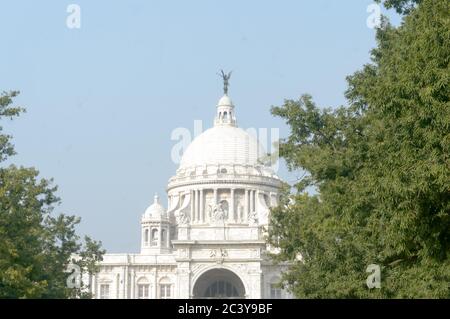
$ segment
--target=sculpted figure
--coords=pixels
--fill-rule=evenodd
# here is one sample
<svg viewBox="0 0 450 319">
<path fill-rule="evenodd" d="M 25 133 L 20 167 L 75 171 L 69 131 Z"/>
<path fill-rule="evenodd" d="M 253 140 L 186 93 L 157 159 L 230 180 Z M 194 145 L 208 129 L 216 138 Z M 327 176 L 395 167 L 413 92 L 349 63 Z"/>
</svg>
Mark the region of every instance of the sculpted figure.
<svg viewBox="0 0 450 319">
<path fill-rule="evenodd" d="M 254 225 L 258 223 L 258 216 L 256 211 L 254 211 L 250 213 L 248 217 L 248 221 L 250 225 Z"/>
<path fill-rule="evenodd" d="M 226 95 L 228 94 L 229 80 L 231 76 L 232 72 L 229 72 L 227 75 L 222 69 L 220 74 L 223 80 L 224 84 L 224 94 Z"/>
<path fill-rule="evenodd" d="M 183 211 L 179 211 L 176 217 L 178 225 L 184 225 L 188 224 L 190 219 L 188 215 Z"/>
<path fill-rule="evenodd" d="M 224 218 L 224 212 L 221 205 L 219 204 L 215 204 L 213 208 L 213 220 L 216 221 L 222 221 Z"/>
</svg>

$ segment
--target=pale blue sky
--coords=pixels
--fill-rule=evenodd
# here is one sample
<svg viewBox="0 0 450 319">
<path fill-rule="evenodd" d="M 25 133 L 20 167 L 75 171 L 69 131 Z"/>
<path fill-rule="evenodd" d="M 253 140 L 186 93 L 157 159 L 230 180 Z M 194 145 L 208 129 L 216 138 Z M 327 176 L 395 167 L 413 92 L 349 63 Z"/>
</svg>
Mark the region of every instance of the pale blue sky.
<svg viewBox="0 0 450 319">
<path fill-rule="evenodd" d="M 177 167 L 170 159 L 170 150 L 176 142 L 170 139 L 172 130 L 178 127 L 193 129 L 193 120 L 204 120 L 204 129 L 212 125 L 216 103 L 222 94 L 222 85 L 216 73 L 221 68 L 234 71 L 229 92 L 235 103 L 240 127 L 279 128 L 283 137 L 289 132 L 282 121 L 269 115 L 270 106 L 282 104 L 284 98 L 296 98 L 305 93 L 312 94 L 316 102 L 324 107 L 344 104 L 345 77 L 369 61 L 369 50 L 375 46 L 374 31 L 366 26 L 368 0 L 254 1 L 166 1 L 29 1 L 2 1 L 0 5 L 0 90 L 20 90 L 22 95 L 16 101 L 27 108 L 27 113 L 15 121 L 1 123 L 7 132 L 13 134 L 18 155 L 10 161 L 20 165 L 37 167 L 43 177 L 55 179 L 63 203 L 56 211 L 82 216 L 80 231 L 102 241 L 109 252 L 134 252 L 139 250 L 140 217 L 157 191 L 165 199 L 165 186 Z M 81 29 L 66 28 L 67 6 L 73 2 L 81 6 Z M 279 175 L 288 180 L 293 178 L 282 168 Z M 393 22 L 398 23 L 398 17 L 393 15 Z"/>
</svg>

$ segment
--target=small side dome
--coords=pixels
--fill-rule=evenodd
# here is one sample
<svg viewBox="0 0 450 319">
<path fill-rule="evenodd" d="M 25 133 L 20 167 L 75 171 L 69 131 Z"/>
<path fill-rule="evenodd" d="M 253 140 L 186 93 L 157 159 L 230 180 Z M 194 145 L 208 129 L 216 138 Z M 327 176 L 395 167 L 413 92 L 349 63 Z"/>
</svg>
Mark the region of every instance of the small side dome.
<svg viewBox="0 0 450 319">
<path fill-rule="evenodd" d="M 159 196 L 155 194 L 154 199 L 154 203 L 147 208 L 143 216 L 143 219 L 158 219 L 165 218 L 166 216 L 166 211 L 164 207 L 159 203 Z"/>
</svg>

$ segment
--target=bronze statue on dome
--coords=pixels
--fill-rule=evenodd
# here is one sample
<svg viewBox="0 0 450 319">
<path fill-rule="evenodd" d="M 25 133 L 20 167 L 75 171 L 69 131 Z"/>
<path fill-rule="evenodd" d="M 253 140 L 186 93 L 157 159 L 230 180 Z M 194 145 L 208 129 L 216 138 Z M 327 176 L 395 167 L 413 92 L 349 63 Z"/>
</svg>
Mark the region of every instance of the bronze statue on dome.
<svg viewBox="0 0 450 319">
<path fill-rule="evenodd" d="M 222 77 L 224 84 L 224 94 L 227 95 L 228 95 L 229 80 L 231 76 L 232 72 L 231 70 L 227 75 L 222 69 L 221 72 L 220 76 Z"/>
</svg>

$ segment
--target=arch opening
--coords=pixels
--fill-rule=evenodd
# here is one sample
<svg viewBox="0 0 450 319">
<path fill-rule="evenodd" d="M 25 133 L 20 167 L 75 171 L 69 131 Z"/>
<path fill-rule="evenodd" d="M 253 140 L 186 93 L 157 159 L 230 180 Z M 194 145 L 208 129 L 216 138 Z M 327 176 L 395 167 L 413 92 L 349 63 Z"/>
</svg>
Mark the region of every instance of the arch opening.
<svg viewBox="0 0 450 319">
<path fill-rule="evenodd" d="M 198 299 L 234 299 L 245 298 L 245 288 L 241 279 L 232 271 L 225 269 L 211 269 L 202 274 L 195 282 L 193 290 L 193 298 Z"/>
</svg>

